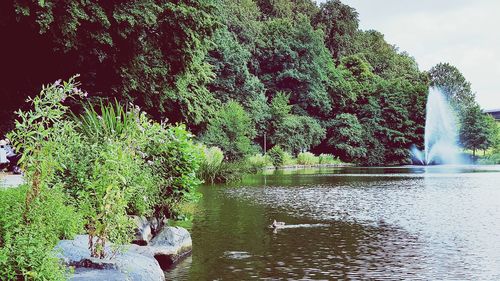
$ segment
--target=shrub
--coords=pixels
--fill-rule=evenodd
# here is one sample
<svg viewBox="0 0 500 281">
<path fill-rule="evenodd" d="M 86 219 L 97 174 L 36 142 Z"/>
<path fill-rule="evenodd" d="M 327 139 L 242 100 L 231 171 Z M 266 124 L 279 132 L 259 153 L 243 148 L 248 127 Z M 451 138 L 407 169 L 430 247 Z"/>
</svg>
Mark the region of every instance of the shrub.
<svg viewBox="0 0 500 281">
<path fill-rule="evenodd" d="M 285 157 L 285 151 L 279 146 L 277 145 L 275 146 L 267 152 L 267 154 L 270 158 L 274 167 L 280 167 L 284 165 Z"/>
<path fill-rule="evenodd" d="M 307 152 L 302 152 L 298 154 L 297 159 L 297 163 L 301 165 L 314 165 L 319 163 L 319 157 L 315 156 L 313 153 Z"/>
<path fill-rule="evenodd" d="M 59 239 L 70 239 L 83 229 L 83 220 L 72 205 L 67 205 L 68 199 L 60 187 L 42 190 L 37 198 L 30 202 L 29 209 L 27 209 L 26 199 L 30 186 L 24 185 L 16 188 L 0 190 L 0 238 L 0 280 L 62 280 L 68 278 L 66 270 L 60 263 L 53 250 Z"/>
<path fill-rule="evenodd" d="M 155 190 L 158 190 L 152 197 L 154 214 L 157 218 L 166 217 L 175 217 L 180 214 L 179 208 L 179 204 L 189 201 L 197 201 L 200 195 L 195 190 L 201 182 L 196 175 L 202 161 L 203 149 L 200 145 L 195 144 L 193 140 L 193 135 L 187 131 L 185 125 L 179 125 L 171 126 L 150 121 L 144 114 L 141 114 L 140 137 L 137 138 L 141 140 L 140 148 L 143 158 L 150 167 L 155 180 Z"/>
<path fill-rule="evenodd" d="M 23 152 L 23 157 L 20 162 L 25 171 L 27 185 L 25 205 L 21 215 L 25 224 L 30 224 L 30 214 L 38 210 L 48 198 L 41 195 L 58 187 L 68 198 L 67 206 L 78 206 L 78 216 L 83 217 L 86 232 L 96 240 L 89 239 L 91 254 L 95 257 L 104 257 L 104 247 L 107 240 L 119 244 L 128 242 L 131 237 L 133 225 L 129 215 L 154 215 L 158 217 L 175 217 L 180 210 L 179 205 L 184 202 L 194 201 L 199 197 L 194 188 L 201 182 L 195 177 L 201 158 L 200 147 L 192 142 L 192 136 L 183 125 L 169 126 L 153 122 L 138 108 L 125 109 L 120 104 L 108 105 L 101 104 L 98 112 L 88 105 L 81 116 L 70 118 L 69 109 L 63 102 L 69 98 L 84 97 L 73 78 L 68 82 L 58 82 L 43 88 L 41 94 L 30 101 L 33 107 L 30 111 L 18 111 L 20 121 L 16 122 L 16 130 L 10 134 L 10 139 L 14 139 L 17 150 Z"/>
<path fill-rule="evenodd" d="M 488 165 L 495 165 L 500 164 L 500 153 L 494 153 L 485 158 L 480 159 L 478 162 L 479 164 Z"/>
<path fill-rule="evenodd" d="M 243 159 L 245 156 L 250 155 L 256 151 L 256 149 L 252 141 L 256 134 L 255 127 L 250 117 L 239 103 L 232 101 L 230 101 L 221 108 L 215 115 L 208 125 L 206 132 L 203 134 L 202 139 L 205 144 L 212 146 L 219 146 L 223 151 L 229 161 L 237 161 Z"/>
<path fill-rule="evenodd" d="M 285 151 L 283 155 L 283 165 L 296 165 L 297 163 L 297 159 L 294 158 L 290 152 Z"/>
<path fill-rule="evenodd" d="M 339 164 L 343 162 L 333 156 L 332 154 L 320 154 L 319 157 L 319 164 Z"/>
<path fill-rule="evenodd" d="M 258 171 L 262 170 L 266 167 L 274 165 L 273 164 L 269 155 L 256 154 L 247 158 L 247 162 L 250 170 L 255 172 Z"/>
<path fill-rule="evenodd" d="M 201 163 L 200 168 L 198 174 L 201 179 L 204 179 L 205 182 L 209 182 L 213 184 L 218 173 L 221 168 L 222 162 L 224 158 L 223 153 L 221 149 L 217 147 L 212 147 L 208 148 L 204 147 L 204 157 Z"/>
</svg>

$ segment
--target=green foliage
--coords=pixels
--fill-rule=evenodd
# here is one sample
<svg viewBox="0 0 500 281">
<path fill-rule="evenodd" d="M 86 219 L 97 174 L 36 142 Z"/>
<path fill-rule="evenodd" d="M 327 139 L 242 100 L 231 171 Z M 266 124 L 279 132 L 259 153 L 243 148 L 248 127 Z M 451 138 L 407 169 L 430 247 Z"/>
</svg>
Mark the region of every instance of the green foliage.
<svg viewBox="0 0 500 281">
<path fill-rule="evenodd" d="M 307 116 L 302 116 L 290 114 L 291 107 L 288 103 L 288 96 L 280 92 L 273 98 L 270 109 L 272 118 L 269 140 L 275 145 L 279 145 L 284 149 L 296 153 L 310 148 L 319 144 L 325 135 L 325 131 L 321 126 L 314 118 Z"/>
<path fill-rule="evenodd" d="M 99 109 L 100 115 L 91 104 L 86 105 L 84 109 L 84 113 L 79 117 L 77 121 L 82 123 L 80 127 L 84 135 L 89 138 L 102 139 L 106 139 L 116 137 L 125 137 L 130 134 L 129 130 L 133 129 L 136 117 L 134 112 L 129 111 L 116 101 L 111 105 L 106 105 L 101 101 Z"/>
<path fill-rule="evenodd" d="M 255 155 L 248 157 L 246 161 L 250 167 L 249 167 L 251 171 L 255 171 L 256 172 L 273 165 L 273 163 L 269 155 L 270 154 L 265 155 L 259 154 L 255 154 Z"/>
<path fill-rule="evenodd" d="M 66 268 L 61 265 L 53 250 L 59 239 L 72 239 L 72 236 L 80 232 L 83 228 L 83 219 L 71 204 L 61 188 L 57 187 L 42 190 L 37 198 L 30 202 L 29 209 L 25 203 L 31 188 L 27 184 L 13 189 L 0 189 L 0 238 L 0 279 L 5 280 L 63 280 L 68 278 Z"/>
<path fill-rule="evenodd" d="M 461 125 L 459 133 L 460 142 L 464 148 L 473 150 L 473 156 L 475 156 L 475 152 L 479 149 L 487 149 L 490 145 L 491 136 L 495 132 L 490 131 L 492 127 L 492 123 L 487 121 L 487 116 L 485 116 L 479 106 L 476 105 L 465 109 L 463 113 L 462 117 L 460 121 Z M 497 125 L 493 123 L 493 125 Z"/>
<path fill-rule="evenodd" d="M 250 73 L 248 66 L 251 57 L 251 53 L 242 45 L 238 42 L 234 35 L 225 29 L 221 29 L 214 35 L 214 42 L 217 46 L 210 52 L 207 60 L 211 65 L 216 78 L 208 85 L 208 89 L 223 102 L 227 102 L 233 100 L 238 102 L 243 105 L 247 106 L 260 95 L 264 93 L 264 86 L 257 77 Z"/>
<path fill-rule="evenodd" d="M 267 154 L 271 160 L 273 166 L 277 168 L 283 166 L 285 163 L 286 152 L 279 146 L 277 145 L 275 146 L 267 152 Z"/>
<path fill-rule="evenodd" d="M 300 151 L 309 149 L 319 144 L 325 135 L 325 131 L 316 120 L 308 116 L 298 116 L 292 115 L 283 119 L 279 126 L 275 130 L 271 138 L 272 142 L 281 146 L 286 150 L 296 153 Z"/>
<path fill-rule="evenodd" d="M 323 154 L 323 153 L 319 155 L 319 164 L 342 164 L 342 161 L 341 161 L 337 158 L 331 154 Z"/>
<path fill-rule="evenodd" d="M 479 164 L 488 165 L 496 165 L 500 164 L 500 153 L 494 153 L 485 158 L 481 158 L 478 162 Z"/>
<path fill-rule="evenodd" d="M 297 159 L 292 156 L 292 154 L 286 151 L 284 151 L 283 158 L 283 164 L 284 166 L 289 165 L 296 165 L 297 163 Z"/>
<path fill-rule="evenodd" d="M 33 40 L 43 40 L 41 44 L 51 56 L 56 55 L 66 72 L 83 71 L 83 79 L 92 91 L 104 93 L 139 104 L 151 112 L 174 121 L 188 121 L 194 125 L 206 120 L 210 116 L 205 113 L 210 110 L 215 99 L 205 86 L 212 78 L 210 67 L 204 60 L 211 43 L 210 37 L 219 25 L 215 2 L 206 0 L 158 1 L 154 0 L 128 1 L 67 1 L 46 0 L 44 1 L 8 1 L 0 7 L 5 13 L 2 18 L 0 26 L 11 25 L 25 33 Z M 55 75 L 61 75 L 54 69 Z M 38 77 L 33 77 L 36 81 L 40 81 Z"/>
<path fill-rule="evenodd" d="M 139 129 L 140 135 L 136 138 L 140 140 L 138 153 L 141 155 L 147 166 L 151 167 L 151 177 L 155 179 L 155 191 L 151 197 L 151 201 L 153 204 L 154 215 L 158 217 L 175 217 L 181 214 L 179 208 L 182 203 L 192 201 L 197 201 L 200 195 L 196 192 L 196 188 L 202 182 L 195 176 L 198 170 L 202 161 L 203 151 L 202 147 L 194 142 L 192 138 L 192 134 L 187 131 L 184 125 L 169 126 L 150 121 L 142 112 Z"/>
<path fill-rule="evenodd" d="M 299 16 L 296 20 L 284 19 L 275 19 L 265 22 L 262 37 L 257 46 L 256 53 L 257 75 L 267 89 L 267 94 L 272 97 L 280 91 L 290 93 L 291 103 L 309 112 L 315 112 L 319 114 L 328 113 L 331 109 L 331 102 L 329 95 L 332 85 L 330 78 L 334 79 L 336 72 L 333 61 L 324 45 L 322 31 L 314 30 L 306 16 Z"/>
<path fill-rule="evenodd" d="M 457 110 L 461 111 L 466 108 L 472 106 L 475 102 L 475 96 L 471 89 L 471 84 L 465 78 L 461 72 L 454 66 L 448 63 L 440 63 L 431 68 L 429 74 L 431 82 L 431 85 L 441 89 Z"/>
<path fill-rule="evenodd" d="M 313 23 L 317 28 L 321 28 L 325 34 L 324 38 L 326 47 L 327 47 L 335 60 L 339 61 L 341 57 L 347 53 L 353 43 L 358 27 L 358 13 L 351 7 L 342 3 L 338 0 L 328 0 L 328 1 L 321 3 L 319 13 L 317 13 L 313 19 Z"/>
<path fill-rule="evenodd" d="M 302 152 L 298 154 L 297 159 L 297 163 L 301 165 L 315 165 L 320 163 L 320 159 L 312 153 L 308 152 Z"/>
<path fill-rule="evenodd" d="M 205 144 L 212 146 L 218 146 L 223 150 L 228 160 L 234 161 L 242 159 L 247 155 L 251 154 L 256 151 L 252 141 L 256 133 L 252 121 L 241 105 L 234 101 L 230 101 L 221 108 L 210 122 L 206 131 L 202 138 Z"/>
<path fill-rule="evenodd" d="M 422 75 L 414 58 L 413 58 L 404 52 L 399 52 L 397 47 L 386 42 L 382 33 L 374 30 L 370 30 L 366 31 L 358 31 L 349 52 L 351 55 L 356 54 L 364 58 L 369 63 L 372 68 L 372 72 L 386 79 L 390 79 L 401 78 L 416 82 L 421 79 Z"/>
<path fill-rule="evenodd" d="M 328 130 L 329 133 L 328 142 L 337 152 L 342 157 L 341 159 L 351 162 L 365 157 L 367 150 L 364 143 L 364 131 L 356 116 L 347 113 L 339 115 L 329 123 Z"/>
<path fill-rule="evenodd" d="M 199 170 L 198 174 L 201 179 L 204 179 L 204 181 L 213 184 L 217 175 L 218 175 L 221 168 L 224 157 L 224 155 L 221 149 L 217 147 L 204 148 L 204 157 Z"/>
<path fill-rule="evenodd" d="M 17 124 L 17 130 L 10 134 L 18 149 L 24 152 L 22 162 L 29 188 L 26 197 L 26 206 L 22 216 L 26 224 L 31 224 L 30 213 L 39 209 L 35 202 L 46 200 L 42 195 L 48 190 L 54 191 L 57 186 L 68 197 L 67 206 L 78 206 L 78 212 L 83 219 L 85 230 L 93 239 L 89 239 L 91 256 L 103 258 L 105 254 L 103 250 L 107 241 L 122 244 L 129 242 L 133 231 L 133 224 L 129 215 L 141 215 L 163 217 L 175 217 L 179 215 L 181 204 L 198 199 L 195 189 L 200 182 L 195 176 L 201 160 L 201 148 L 192 141 L 192 136 L 182 125 L 169 126 L 153 122 L 138 108 L 126 109 L 117 103 L 110 105 L 100 104 L 99 113 L 88 104 L 81 116 L 72 118 L 62 101 L 84 95 L 77 88 L 72 78 L 69 82 L 57 83 L 44 88 L 40 94 L 32 100 L 33 109 L 19 112 L 20 120 Z"/>
</svg>

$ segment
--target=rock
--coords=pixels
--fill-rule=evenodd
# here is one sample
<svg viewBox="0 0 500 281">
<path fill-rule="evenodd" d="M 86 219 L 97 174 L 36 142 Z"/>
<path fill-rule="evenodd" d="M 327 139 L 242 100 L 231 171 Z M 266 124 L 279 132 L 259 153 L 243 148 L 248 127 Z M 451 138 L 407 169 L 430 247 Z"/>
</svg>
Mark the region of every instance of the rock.
<svg viewBox="0 0 500 281">
<path fill-rule="evenodd" d="M 167 227 L 169 226 L 163 228 L 158 234 L 158 235 L 151 240 L 149 248 L 157 261 L 158 261 L 162 269 L 166 269 L 176 262 L 182 257 L 190 253 L 192 249 L 192 242 L 191 237 L 189 233 L 186 229 L 179 227 Z"/>
<path fill-rule="evenodd" d="M 118 253 L 110 259 L 98 259 L 90 257 L 90 251 L 88 248 L 88 235 L 79 235 L 73 240 L 63 240 L 59 242 L 55 249 L 58 255 L 66 266 L 75 267 L 75 275 L 69 280 L 126 280 L 139 281 L 154 280 L 161 281 L 165 280 L 164 274 L 158 262 L 148 247 L 133 245 L 124 246 L 122 252 Z M 108 254 L 111 252 L 110 246 L 107 246 L 105 250 Z"/>
<path fill-rule="evenodd" d="M 85 281 L 94 280 L 105 281 L 103 280 L 110 281 L 118 281 L 127 280 L 128 276 L 118 270 L 100 270 L 81 268 L 77 268 L 74 273 L 70 280 L 73 281 Z"/>
<path fill-rule="evenodd" d="M 131 216 L 136 226 L 135 231 L 135 235 L 134 239 L 132 243 L 144 246 L 148 244 L 152 237 L 152 233 L 151 226 L 150 222 L 144 217 L 135 216 Z"/>
</svg>

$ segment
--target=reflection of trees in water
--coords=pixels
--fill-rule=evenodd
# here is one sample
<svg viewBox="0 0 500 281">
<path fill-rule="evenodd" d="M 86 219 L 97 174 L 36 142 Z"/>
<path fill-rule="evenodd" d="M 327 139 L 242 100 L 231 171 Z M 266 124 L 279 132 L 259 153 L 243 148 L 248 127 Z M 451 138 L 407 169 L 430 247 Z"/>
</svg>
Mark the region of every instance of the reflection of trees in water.
<svg viewBox="0 0 500 281">
<path fill-rule="evenodd" d="M 226 196 L 222 190 L 218 188 L 214 190 L 205 190 L 201 206 L 202 212 L 195 222 L 193 230 L 193 240 L 194 244 L 193 259 L 189 275 L 190 279 L 222 279 L 245 280 L 253 276 L 273 278 L 334 278 L 400 276 L 421 270 L 420 261 L 422 248 L 417 239 L 401 230 L 381 222 L 374 227 L 351 222 L 333 221 L 329 227 L 294 228 L 280 230 L 275 234 L 267 227 L 273 219 L 283 220 L 288 224 L 319 223 L 308 219 L 298 219 L 287 215 L 283 210 L 274 206 L 266 207 L 262 204 L 242 199 L 237 199 Z M 241 251 L 250 254 L 237 258 L 226 255 L 227 251 Z"/>
</svg>

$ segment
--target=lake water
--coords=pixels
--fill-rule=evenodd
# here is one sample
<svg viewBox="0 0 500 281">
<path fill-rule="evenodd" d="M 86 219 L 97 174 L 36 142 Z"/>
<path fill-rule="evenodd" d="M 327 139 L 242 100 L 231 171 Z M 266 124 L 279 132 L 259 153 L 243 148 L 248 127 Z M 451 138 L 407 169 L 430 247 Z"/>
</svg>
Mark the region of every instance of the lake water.
<svg viewBox="0 0 500 281">
<path fill-rule="evenodd" d="M 267 175 L 253 175 L 234 185 L 202 186 L 203 198 L 199 205 L 199 212 L 192 226 L 193 254 L 166 274 L 167 280 L 276 280 L 395 279 L 417 279 L 500 280 L 500 166 L 468 167 L 433 167 L 368 168 L 335 168 L 271 172 Z M 295 228 L 278 229 L 276 233 L 267 227 L 273 220 L 284 221 L 288 225 L 303 225 Z"/>
</svg>

